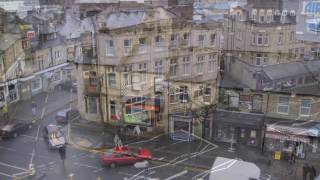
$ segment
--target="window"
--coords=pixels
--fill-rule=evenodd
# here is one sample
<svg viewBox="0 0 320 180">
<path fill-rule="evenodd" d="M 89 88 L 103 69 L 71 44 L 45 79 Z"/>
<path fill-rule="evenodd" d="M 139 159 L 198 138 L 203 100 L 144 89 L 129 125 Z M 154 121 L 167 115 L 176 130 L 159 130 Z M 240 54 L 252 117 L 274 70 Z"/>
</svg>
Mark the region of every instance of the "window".
<svg viewBox="0 0 320 180">
<path fill-rule="evenodd" d="M 256 130 L 251 130 L 250 133 L 250 138 L 256 138 Z"/>
<path fill-rule="evenodd" d="M 217 68 L 217 59 L 216 61 L 217 54 L 213 53 L 215 54 L 209 54 L 209 58 L 208 61 L 209 59 L 208 64 L 208 72 L 216 72 Z"/>
<path fill-rule="evenodd" d="M 204 56 L 198 56 L 198 60 L 196 64 L 196 71 L 198 75 L 204 74 L 203 73 L 204 60 Z"/>
<path fill-rule="evenodd" d="M 146 38 L 139 38 L 139 52 L 142 53 L 146 51 Z"/>
<path fill-rule="evenodd" d="M 268 23 L 272 22 L 272 10 L 267 10 L 266 21 Z"/>
<path fill-rule="evenodd" d="M 256 65 L 258 66 L 262 65 L 262 61 L 263 59 L 262 54 L 257 54 L 256 57 Z"/>
<path fill-rule="evenodd" d="M 90 86 L 95 87 L 98 85 L 98 81 L 97 74 L 95 71 L 90 71 L 89 78 L 89 80 Z"/>
<path fill-rule="evenodd" d="M 269 34 L 265 34 L 264 39 L 264 45 L 268 45 L 269 41 Z"/>
<path fill-rule="evenodd" d="M 262 23 L 265 21 L 265 11 L 266 10 L 262 9 L 260 10 L 259 11 L 259 22 Z"/>
<path fill-rule="evenodd" d="M 97 102 L 95 97 L 89 97 L 87 98 L 88 100 L 88 106 L 87 108 L 89 113 L 92 114 L 97 114 Z"/>
<path fill-rule="evenodd" d="M 301 100 L 300 109 L 300 115 L 304 116 L 308 116 L 310 115 L 311 107 L 311 100 L 309 99 L 303 99 Z"/>
<path fill-rule="evenodd" d="M 203 47 L 204 45 L 204 40 L 205 36 L 203 35 L 199 35 L 198 38 L 198 45 L 199 47 Z"/>
<path fill-rule="evenodd" d="M 293 31 L 291 31 L 290 34 L 290 41 L 293 42 L 295 38 L 294 36 L 295 32 Z"/>
<path fill-rule="evenodd" d="M 115 101 L 110 101 L 110 115 L 112 116 L 116 116 L 117 115 L 116 112 L 116 105 Z"/>
<path fill-rule="evenodd" d="M 52 77 L 52 81 L 60 81 L 61 79 L 61 71 L 57 71 L 55 72 L 54 72 Z"/>
<path fill-rule="evenodd" d="M 262 97 L 260 95 L 256 95 L 253 97 L 252 104 L 252 111 L 255 112 L 261 112 L 262 108 Z"/>
<path fill-rule="evenodd" d="M 111 88 L 115 88 L 116 86 L 116 74 L 114 73 L 109 73 L 108 75 L 109 77 L 108 82 L 109 80 L 108 84 L 109 82 L 109 87 Z"/>
<path fill-rule="evenodd" d="M 263 34 L 262 33 L 258 33 L 257 38 L 257 45 L 262 45 L 263 43 Z"/>
<path fill-rule="evenodd" d="M 278 40 L 278 44 L 283 44 L 284 37 L 284 33 L 282 32 L 280 32 L 279 35 Z"/>
<path fill-rule="evenodd" d="M 183 36 L 183 44 L 184 46 L 188 46 L 189 45 L 189 41 L 190 35 L 189 33 L 184 33 Z"/>
<path fill-rule="evenodd" d="M 132 46 L 131 43 L 131 39 L 125 39 L 124 42 L 124 52 L 126 53 L 130 53 L 131 51 Z"/>
<path fill-rule="evenodd" d="M 253 9 L 252 12 L 252 18 L 251 16 L 252 20 L 257 21 L 258 17 L 257 9 Z"/>
<path fill-rule="evenodd" d="M 177 46 L 177 42 L 178 38 L 177 34 L 171 34 L 170 39 L 170 46 Z"/>
<path fill-rule="evenodd" d="M 190 74 L 190 67 L 191 69 L 190 64 L 189 58 L 190 59 L 189 57 L 183 57 L 182 62 L 182 75 L 186 76 Z"/>
<path fill-rule="evenodd" d="M 177 65 L 178 67 L 177 60 L 176 59 L 172 59 L 171 61 L 170 59 L 170 65 L 169 74 L 172 78 L 173 77 L 177 76 Z"/>
<path fill-rule="evenodd" d="M 278 106 L 277 110 L 279 114 L 280 113 L 288 114 L 289 110 L 289 97 L 279 97 L 278 102 Z"/>
<path fill-rule="evenodd" d="M 215 46 L 216 42 L 216 34 L 211 34 L 210 37 L 210 45 Z"/>
<path fill-rule="evenodd" d="M 33 90 L 37 90 L 41 88 L 41 78 L 35 78 L 37 79 L 33 79 L 31 82 L 31 89 Z"/>
<path fill-rule="evenodd" d="M 114 54 L 114 44 L 113 40 L 107 40 L 106 43 L 106 56 L 113 56 Z"/>
<path fill-rule="evenodd" d="M 155 61 L 155 73 L 159 75 L 163 73 L 163 61 L 161 60 L 157 60 L 159 61 Z"/>
<path fill-rule="evenodd" d="M 155 46 L 158 47 L 162 47 L 163 45 L 163 41 L 161 36 L 159 35 L 158 34 L 155 38 Z"/>
</svg>

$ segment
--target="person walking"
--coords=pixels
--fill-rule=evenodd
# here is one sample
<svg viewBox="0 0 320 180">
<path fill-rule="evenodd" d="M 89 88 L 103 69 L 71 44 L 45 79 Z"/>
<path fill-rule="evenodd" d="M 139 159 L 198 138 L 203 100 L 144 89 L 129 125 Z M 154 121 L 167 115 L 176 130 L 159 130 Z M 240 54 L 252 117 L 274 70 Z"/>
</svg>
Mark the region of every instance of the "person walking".
<svg viewBox="0 0 320 180">
<path fill-rule="evenodd" d="M 310 180 L 315 180 L 316 178 L 316 174 L 317 176 L 316 171 L 316 170 L 314 166 L 312 165 L 310 169 Z"/>
<path fill-rule="evenodd" d="M 9 117 L 8 112 L 8 107 L 6 103 L 5 103 L 3 107 L 2 108 L 3 118 L 6 120 L 8 120 Z"/>
<path fill-rule="evenodd" d="M 32 112 L 33 116 L 36 116 L 37 105 L 33 100 L 32 102 Z"/>
</svg>

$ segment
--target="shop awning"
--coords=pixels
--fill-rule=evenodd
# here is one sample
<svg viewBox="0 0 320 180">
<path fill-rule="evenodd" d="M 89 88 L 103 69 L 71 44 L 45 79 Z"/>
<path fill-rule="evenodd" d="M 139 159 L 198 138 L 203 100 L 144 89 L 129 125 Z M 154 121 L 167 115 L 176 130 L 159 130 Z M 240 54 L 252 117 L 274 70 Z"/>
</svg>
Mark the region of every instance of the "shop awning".
<svg viewBox="0 0 320 180">
<path fill-rule="evenodd" d="M 307 136 L 314 137 L 320 137 L 320 124 L 319 122 L 311 121 L 303 121 L 297 122 L 295 121 L 291 122 L 285 121 L 287 122 L 278 122 L 267 124 L 266 128 L 266 132 L 270 132 L 283 134 L 288 135 L 304 136 L 309 137 Z"/>
</svg>

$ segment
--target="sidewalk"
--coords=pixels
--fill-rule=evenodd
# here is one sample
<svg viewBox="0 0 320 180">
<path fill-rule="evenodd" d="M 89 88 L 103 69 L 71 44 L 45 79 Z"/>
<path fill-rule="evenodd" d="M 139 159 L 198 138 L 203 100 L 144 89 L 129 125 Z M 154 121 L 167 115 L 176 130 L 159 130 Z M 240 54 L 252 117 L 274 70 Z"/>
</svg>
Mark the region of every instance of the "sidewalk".
<svg viewBox="0 0 320 180">
<path fill-rule="evenodd" d="M 109 149 L 114 147 L 114 137 L 117 132 L 118 127 L 107 124 L 102 124 L 104 123 L 90 121 L 80 118 L 70 123 L 70 138 L 73 143 L 83 148 L 90 150 L 98 150 Z M 134 142 L 148 139 L 162 132 L 145 132 L 139 135 L 134 135 L 130 133 L 126 133 L 122 132 L 123 133 L 118 134 L 124 145 Z"/>
<path fill-rule="evenodd" d="M 41 118 L 42 112 L 44 117 L 72 103 L 76 102 L 76 94 L 73 94 L 73 100 L 71 100 L 71 93 L 66 91 L 58 90 L 56 90 L 48 94 L 44 92 L 39 94 L 35 95 L 30 99 L 22 101 L 22 100 L 15 103 L 9 105 L 9 108 L 8 106 L 10 120 L 23 120 L 27 121 L 38 120 Z M 31 106 L 33 100 L 37 104 L 37 108 L 36 115 L 35 118 L 32 113 Z M 2 112 L 0 115 L 1 115 L 2 118 Z"/>
</svg>

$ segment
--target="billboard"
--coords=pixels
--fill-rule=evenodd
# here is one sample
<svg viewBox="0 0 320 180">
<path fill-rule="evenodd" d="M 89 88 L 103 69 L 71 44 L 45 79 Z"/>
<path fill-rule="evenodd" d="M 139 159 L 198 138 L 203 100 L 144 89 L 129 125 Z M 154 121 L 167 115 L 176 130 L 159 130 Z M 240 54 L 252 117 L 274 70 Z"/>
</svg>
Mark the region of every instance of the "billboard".
<svg viewBox="0 0 320 180">
<path fill-rule="evenodd" d="M 296 30 L 297 38 L 300 40 L 314 42 L 320 42 L 320 0 L 307 0 L 303 1 L 300 1 L 299 7 L 299 11 L 297 15 L 297 23 Z"/>
</svg>

